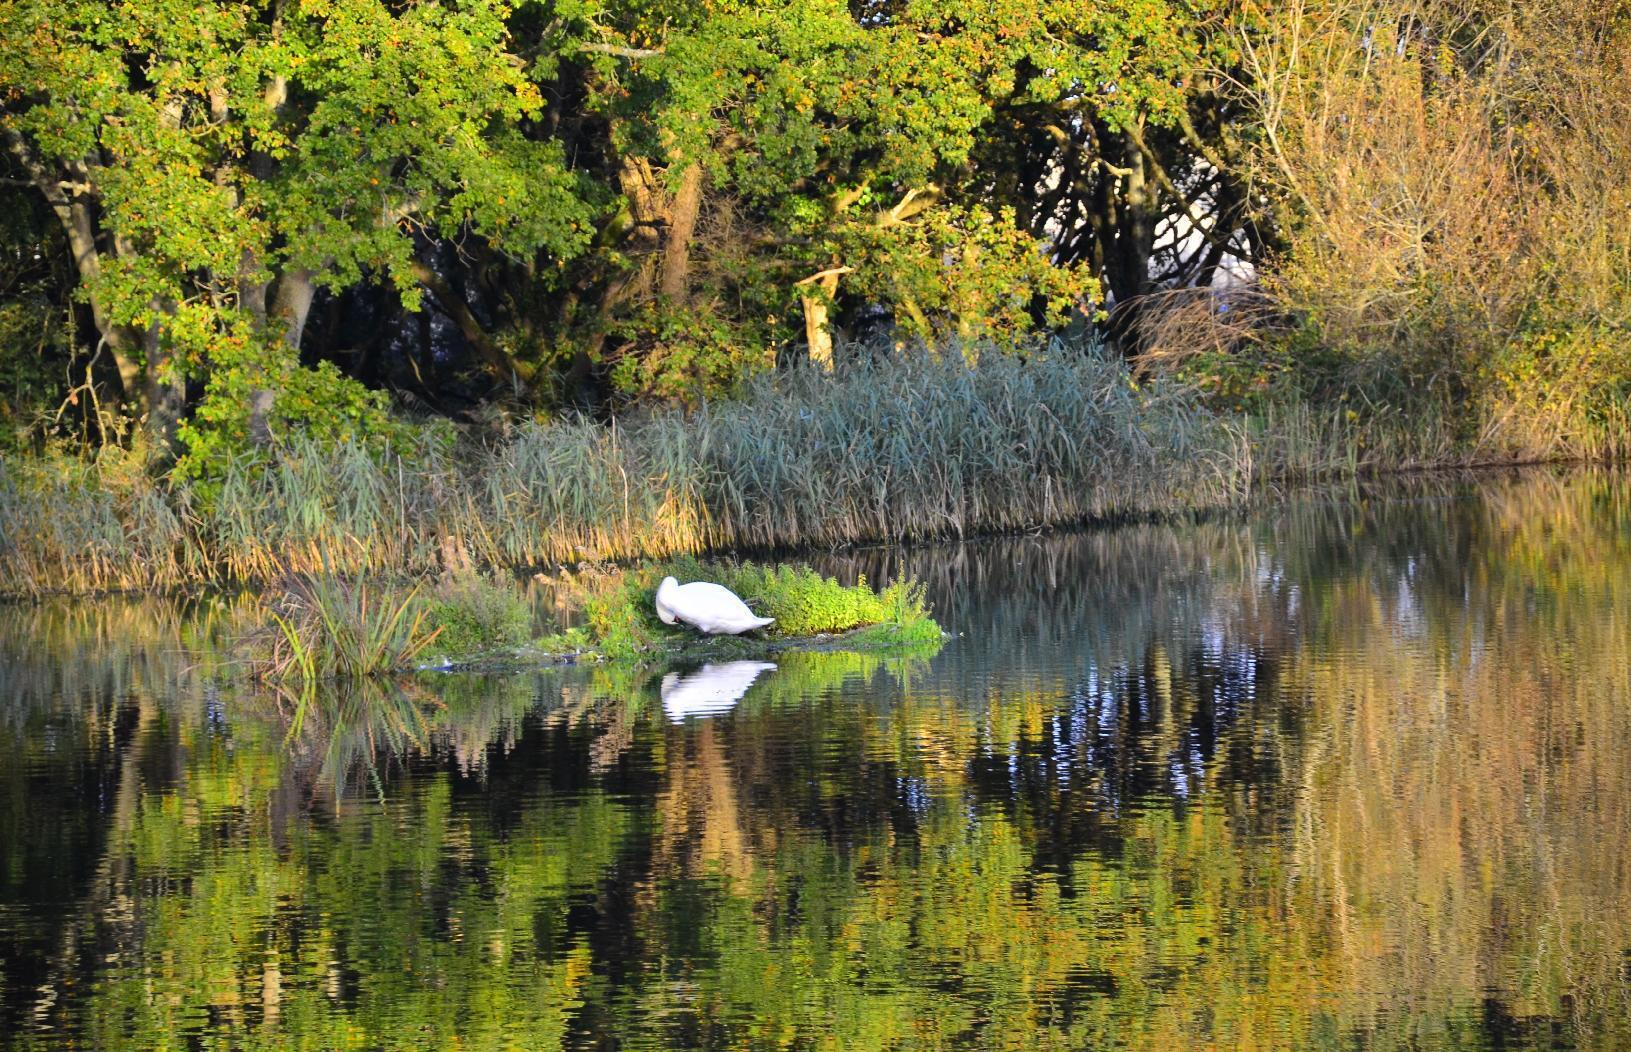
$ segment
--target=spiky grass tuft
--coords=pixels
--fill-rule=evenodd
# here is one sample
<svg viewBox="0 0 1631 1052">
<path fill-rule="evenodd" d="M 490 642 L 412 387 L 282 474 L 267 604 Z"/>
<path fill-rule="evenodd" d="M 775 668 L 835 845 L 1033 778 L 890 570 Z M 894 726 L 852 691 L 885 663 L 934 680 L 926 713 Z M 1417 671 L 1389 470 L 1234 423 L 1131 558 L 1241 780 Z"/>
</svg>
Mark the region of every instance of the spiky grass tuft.
<svg viewBox="0 0 1631 1052">
<path fill-rule="evenodd" d="M 406 590 L 346 580 L 337 576 L 303 574 L 292 576 L 265 610 L 270 623 L 249 638 L 249 667 L 254 677 L 275 680 L 297 679 L 309 684 L 323 679 L 371 677 L 405 669 L 435 641 L 441 629 L 429 625 L 429 612 L 417 585 Z"/>
</svg>

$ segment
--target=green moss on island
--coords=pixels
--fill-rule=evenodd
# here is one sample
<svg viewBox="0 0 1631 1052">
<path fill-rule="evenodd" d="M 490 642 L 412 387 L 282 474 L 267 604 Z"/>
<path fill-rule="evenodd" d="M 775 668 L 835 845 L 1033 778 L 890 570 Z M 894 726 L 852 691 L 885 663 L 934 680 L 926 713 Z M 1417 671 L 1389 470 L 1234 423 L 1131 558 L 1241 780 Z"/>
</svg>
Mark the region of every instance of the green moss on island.
<svg viewBox="0 0 1631 1052">
<path fill-rule="evenodd" d="M 873 642 L 919 642 L 940 637 L 940 627 L 929 617 L 920 586 L 907 580 L 876 592 L 863 580 L 848 587 L 805 566 L 771 566 L 680 559 L 639 565 L 621 571 L 592 591 L 583 604 L 584 628 L 592 647 L 611 660 L 676 651 L 710 650 L 869 630 Z M 659 582 L 671 574 L 683 583 L 701 580 L 717 582 L 739 595 L 757 615 L 775 618 L 774 624 L 742 636 L 707 637 L 684 625 L 666 626 L 656 615 L 653 597 Z"/>
<path fill-rule="evenodd" d="M 580 609 L 583 623 L 538 640 L 533 648 L 544 654 L 617 661 L 749 658 L 798 646 L 858 649 L 916 648 L 940 643 L 943 633 L 928 611 L 920 584 L 906 580 L 876 591 L 863 579 L 847 587 L 805 566 L 710 562 L 684 558 L 644 564 L 606 574 L 562 578 L 560 584 Z M 684 583 L 703 579 L 721 584 L 738 594 L 758 615 L 776 618 L 771 626 L 741 636 L 706 636 L 685 625 L 665 625 L 656 615 L 653 598 L 659 582 L 670 574 Z"/>
</svg>

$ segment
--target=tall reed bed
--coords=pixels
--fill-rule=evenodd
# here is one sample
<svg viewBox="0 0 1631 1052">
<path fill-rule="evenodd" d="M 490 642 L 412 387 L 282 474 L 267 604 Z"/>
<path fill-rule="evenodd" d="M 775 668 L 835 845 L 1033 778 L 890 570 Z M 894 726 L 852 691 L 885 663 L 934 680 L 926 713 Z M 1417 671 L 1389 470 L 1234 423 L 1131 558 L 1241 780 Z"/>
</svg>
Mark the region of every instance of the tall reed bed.
<svg viewBox="0 0 1631 1052">
<path fill-rule="evenodd" d="M 420 449 L 382 459 L 359 446 L 284 445 L 271 458 L 232 466 L 207 489 L 152 481 L 113 455 L 97 461 L 19 460 L 0 464 L 0 589 L 12 593 L 163 587 L 224 580 L 257 581 L 292 572 L 422 572 L 479 565 L 531 565 L 672 555 L 713 549 L 815 546 L 1022 529 L 1104 517 L 1169 513 L 1236 502 L 1250 485 L 1250 462 L 1243 433 L 1174 387 L 1137 384 L 1117 359 L 1059 347 L 1025 358 L 991 352 L 971 366 L 958 354 L 898 356 L 852 364 L 835 375 L 797 369 L 765 378 L 739 399 L 690 412 L 662 407 L 606 424 L 576 418 L 522 426 L 503 442 L 459 449 L 427 438 Z"/>
<path fill-rule="evenodd" d="M 1631 415 L 1624 400 L 1610 394 L 1589 407 L 1569 404 L 1562 397 L 1524 403 L 1497 401 L 1460 410 L 1424 405 L 1406 411 L 1388 406 L 1367 407 L 1363 413 L 1289 398 L 1269 405 L 1245 422 L 1255 479 L 1272 487 L 1317 480 L 1350 478 L 1421 469 L 1464 468 L 1576 461 L 1597 463 L 1624 462 L 1631 456 Z"/>
</svg>

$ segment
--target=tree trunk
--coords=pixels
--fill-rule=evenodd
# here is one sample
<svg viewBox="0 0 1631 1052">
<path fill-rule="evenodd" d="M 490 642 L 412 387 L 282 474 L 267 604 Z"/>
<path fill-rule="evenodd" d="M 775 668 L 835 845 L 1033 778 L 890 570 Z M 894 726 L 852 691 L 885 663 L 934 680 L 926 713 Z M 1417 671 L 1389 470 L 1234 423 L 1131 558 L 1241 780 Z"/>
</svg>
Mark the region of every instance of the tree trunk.
<svg viewBox="0 0 1631 1052">
<path fill-rule="evenodd" d="M 829 324 L 829 307 L 826 299 L 804 296 L 801 300 L 805 322 L 805 332 L 810 361 L 826 372 L 833 371 L 833 342 Z M 836 278 L 832 278 L 831 285 L 836 288 Z"/>
<path fill-rule="evenodd" d="M 668 236 L 664 246 L 658 291 L 661 296 L 682 305 L 687 300 L 689 272 L 689 248 L 694 235 L 702 196 L 703 172 L 700 164 L 693 162 L 682 171 L 680 184 L 669 210 Z"/>
<path fill-rule="evenodd" d="M 88 289 L 93 322 L 103 343 L 111 354 L 118 370 L 124 402 L 139 413 L 145 411 L 148 406 L 142 384 L 142 364 L 135 358 L 136 342 L 130 330 L 112 324 L 100 296 L 95 291 L 100 275 L 100 262 L 89 206 L 82 201 L 73 201 L 60 211 L 54 201 L 52 208 L 62 218 L 82 286 Z"/>
<path fill-rule="evenodd" d="M 248 280 L 255 271 L 256 260 L 253 254 L 246 251 L 241 259 L 237 284 L 239 306 L 250 315 L 253 324 L 257 330 L 265 331 L 268 324 L 268 295 L 270 291 L 270 282 Z"/>
<path fill-rule="evenodd" d="M 618 182 L 628 207 L 628 225 L 620 235 L 614 234 L 610 241 L 633 263 L 628 270 L 610 274 L 600 296 L 594 326 L 574 358 L 567 380 L 570 390 L 586 391 L 603 349 L 613 314 L 622 303 L 647 299 L 660 272 L 665 290 L 676 275 L 683 289 L 687 277 L 688 257 L 671 267 L 662 239 L 662 229 L 671 225 L 668 204 L 660 182 L 646 157 L 629 155 L 619 161 Z M 696 190 L 700 196 L 700 168 Z"/>
<path fill-rule="evenodd" d="M 266 304 L 267 287 L 263 285 L 247 287 L 244 305 L 257 319 L 263 330 L 272 325 L 282 325 L 281 337 L 286 347 L 297 357 L 315 294 L 313 271 L 303 268 L 294 268 L 284 273 L 277 281 L 270 308 Z M 257 447 L 269 448 L 274 440 L 270 419 L 279 392 L 275 385 L 268 382 L 250 392 L 247 408 L 249 438 Z"/>
<path fill-rule="evenodd" d="M 805 322 L 805 334 L 810 361 L 828 373 L 833 370 L 833 342 L 829 321 L 830 305 L 836 290 L 840 276 L 853 270 L 850 266 L 839 265 L 829 268 L 796 282 L 799 287 L 815 286 L 821 290 L 822 295 L 800 294 Z"/>
<path fill-rule="evenodd" d="M 121 399 L 125 405 L 139 413 L 146 409 L 141 366 L 134 356 L 138 341 L 129 330 L 111 324 L 105 306 L 97 292 L 100 275 L 100 263 L 94 221 L 89 205 L 75 194 L 72 198 L 63 181 L 38 160 L 21 134 L 8 130 L 5 135 L 7 145 L 44 198 L 64 230 L 81 286 L 87 290 L 93 321 L 102 344 L 113 358 L 120 379 Z"/>
<path fill-rule="evenodd" d="M 1155 225 L 1158 217 L 1156 192 L 1148 177 L 1146 161 L 1133 133 L 1127 132 L 1119 140 L 1122 150 L 1121 162 L 1125 169 L 1112 235 L 1114 240 L 1107 253 L 1105 275 L 1115 300 L 1110 322 L 1110 334 L 1125 357 L 1134 357 L 1138 352 L 1138 319 L 1142 297 L 1150 291 L 1150 263 L 1153 252 Z M 1105 137 L 1104 142 L 1118 141 Z"/>
<path fill-rule="evenodd" d="M 290 349 L 298 351 L 315 293 L 312 271 L 304 268 L 295 268 L 284 273 L 278 281 L 271 313 L 273 318 L 284 325 L 283 337 L 286 344 Z"/>
<path fill-rule="evenodd" d="M 249 313 L 256 331 L 264 333 L 268 331 L 269 320 L 268 305 L 269 282 L 250 282 L 247 277 L 255 271 L 254 257 L 246 252 L 240 266 L 239 295 L 240 306 Z M 270 446 L 273 440 L 269 417 L 275 402 L 275 392 L 270 386 L 253 391 L 250 397 L 248 431 L 250 440 L 254 445 L 264 448 Z"/>
<path fill-rule="evenodd" d="M 628 275 L 618 298 L 631 297 L 639 301 L 650 295 L 653 284 L 656 255 L 661 245 L 661 231 L 667 224 L 668 217 L 664 192 L 648 160 L 642 157 L 630 156 L 623 159 L 619 171 L 619 185 L 628 203 L 631 220 L 625 253 L 634 262 L 633 271 Z"/>
<path fill-rule="evenodd" d="M 159 323 L 155 322 L 143 331 L 141 339 L 147 361 L 145 395 L 146 405 L 145 429 L 155 442 L 157 455 L 162 459 L 174 451 L 177 434 L 185 403 L 185 384 L 180 378 L 166 378 L 170 365 L 169 354 L 163 346 Z"/>
</svg>

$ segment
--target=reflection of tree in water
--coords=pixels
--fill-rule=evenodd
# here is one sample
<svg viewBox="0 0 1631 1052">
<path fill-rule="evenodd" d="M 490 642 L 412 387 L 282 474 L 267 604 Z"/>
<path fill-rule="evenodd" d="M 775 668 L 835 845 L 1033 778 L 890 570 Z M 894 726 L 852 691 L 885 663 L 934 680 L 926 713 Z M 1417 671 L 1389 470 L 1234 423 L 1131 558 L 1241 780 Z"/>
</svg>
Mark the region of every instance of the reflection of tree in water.
<svg viewBox="0 0 1631 1052">
<path fill-rule="evenodd" d="M 1189 799 L 1214 784 L 1242 795 L 1242 818 L 1266 829 L 1286 818 L 1268 802 L 1279 792 L 1285 753 L 1295 749 L 1301 714 L 1277 695 L 1278 669 L 1299 636 L 1298 589 L 1236 523 L 1184 527 L 1140 526 L 1081 534 L 983 540 L 932 553 L 879 548 L 832 558 L 831 572 L 887 579 L 908 574 L 926 581 L 935 615 L 961 634 L 937 663 L 931 690 L 987 719 L 962 752 L 981 799 L 1007 808 L 1050 832 L 1037 843 L 1053 862 L 1088 845 L 1113 850 L 1117 817 L 1130 805 Z"/>
<path fill-rule="evenodd" d="M 772 838 L 749 845 L 742 817 L 738 783 L 722 744 L 716 722 L 706 721 L 670 738 L 665 764 L 666 782 L 655 802 L 658 829 L 652 867 L 667 879 L 703 877 L 714 870 L 737 882 L 745 882 L 752 872 L 754 855 L 774 850 L 773 831 L 761 826 L 757 832 Z"/>
<path fill-rule="evenodd" d="M 1485 490 L 1476 498 L 1418 509 L 1308 502 L 1247 522 L 995 542 L 953 550 L 932 589 L 960 636 L 933 658 L 788 653 L 726 715 L 674 725 L 662 714 L 658 672 L 622 678 L 615 670 L 426 680 L 402 695 L 426 723 L 411 740 L 343 717 L 289 755 L 275 711 L 201 684 L 158 696 L 131 671 L 97 670 L 88 646 L 72 703 L 33 686 L 34 707 L 3 726 L 30 764 L 2 775 L 14 802 L 35 790 L 23 768 L 77 790 L 53 811 L 79 827 L 74 866 L 24 854 L 26 871 L 65 874 L 68 926 L 4 959 L 6 1022 L 29 1018 L 38 996 L 13 968 L 73 975 L 45 1021 L 114 1046 L 196 1038 L 204 1025 L 234 1044 L 343 1044 L 349 1031 L 381 1044 L 565 1047 L 832 1043 L 843 1048 L 1000 1044 L 1018 1034 L 1035 1047 L 1276 1047 L 1541 1041 L 1617 1047 L 1631 1022 L 1620 976 L 1631 904 L 1623 830 L 1631 819 L 1625 582 L 1631 581 L 1624 488 L 1589 478 Z M 48 719 L 72 737 L 79 775 L 43 745 Z M 6 828 L 40 835 L 8 802 Z"/>
<path fill-rule="evenodd" d="M 144 792 L 172 785 L 185 764 L 167 745 L 167 723 L 176 717 L 161 701 L 191 679 L 188 642 L 209 646 L 221 621 L 231 616 L 231 602 L 113 598 L 95 602 L 50 600 L 35 604 L 0 604 L 0 812 L 0 902 L 6 917 L 5 937 L 0 937 L 0 1032 L 10 1031 L 34 1010 L 53 1001 L 55 981 L 76 968 L 85 949 L 74 939 L 72 919 L 105 912 L 119 920 L 90 951 L 106 956 L 128 951 L 139 937 L 128 904 L 130 858 L 124 847 Z M 212 703 L 198 696 L 194 712 Z"/>
<path fill-rule="evenodd" d="M 1492 990 L 1484 1005 L 1484 1031 L 1518 1045 L 1579 1033 L 1600 1047 L 1623 1047 L 1631 1037 L 1631 987 L 1626 987 L 1625 952 L 1631 941 L 1631 671 L 1631 499 L 1624 481 L 1611 475 L 1581 474 L 1492 487 L 1417 530 L 1418 547 L 1391 542 L 1392 559 L 1353 559 L 1353 573 L 1329 575 L 1309 597 L 1308 630 L 1336 660 L 1309 657 L 1287 671 L 1295 690 L 1309 699 L 1309 722 L 1322 729 L 1293 772 L 1304 799 L 1295 855 L 1311 910 L 1330 918 L 1331 937 L 1355 987 L 1367 990 L 1365 1027 L 1381 1034 L 1471 990 Z"/>
<path fill-rule="evenodd" d="M 1287 820 L 1290 800 L 1282 791 L 1281 752 L 1299 732 L 1295 714 L 1281 711 L 1285 700 L 1276 696 L 1276 662 L 1253 651 L 1219 642 L 1189 648 L 1182 661 L 1172 661 L 1161 643 L 1149 647 L 1140 664 L 1095 671 L 1048 708 L 1044 717 L 1020 728 L 1014 739 L 978 752 L 969 777 L 977 800 L 1003 809 L 1027 827 L 1035 829 L 1039 863 L 1061 873 L 1069 873 L 1069 860 L 1085 850 L 1114 854 L 1118 849 L 1122 818 L 1130 808 L 1171 806 L 1179 808 L 1212 789 L 1243 794 L 1240 818 L 1264 829 Z"/>
</svg>

